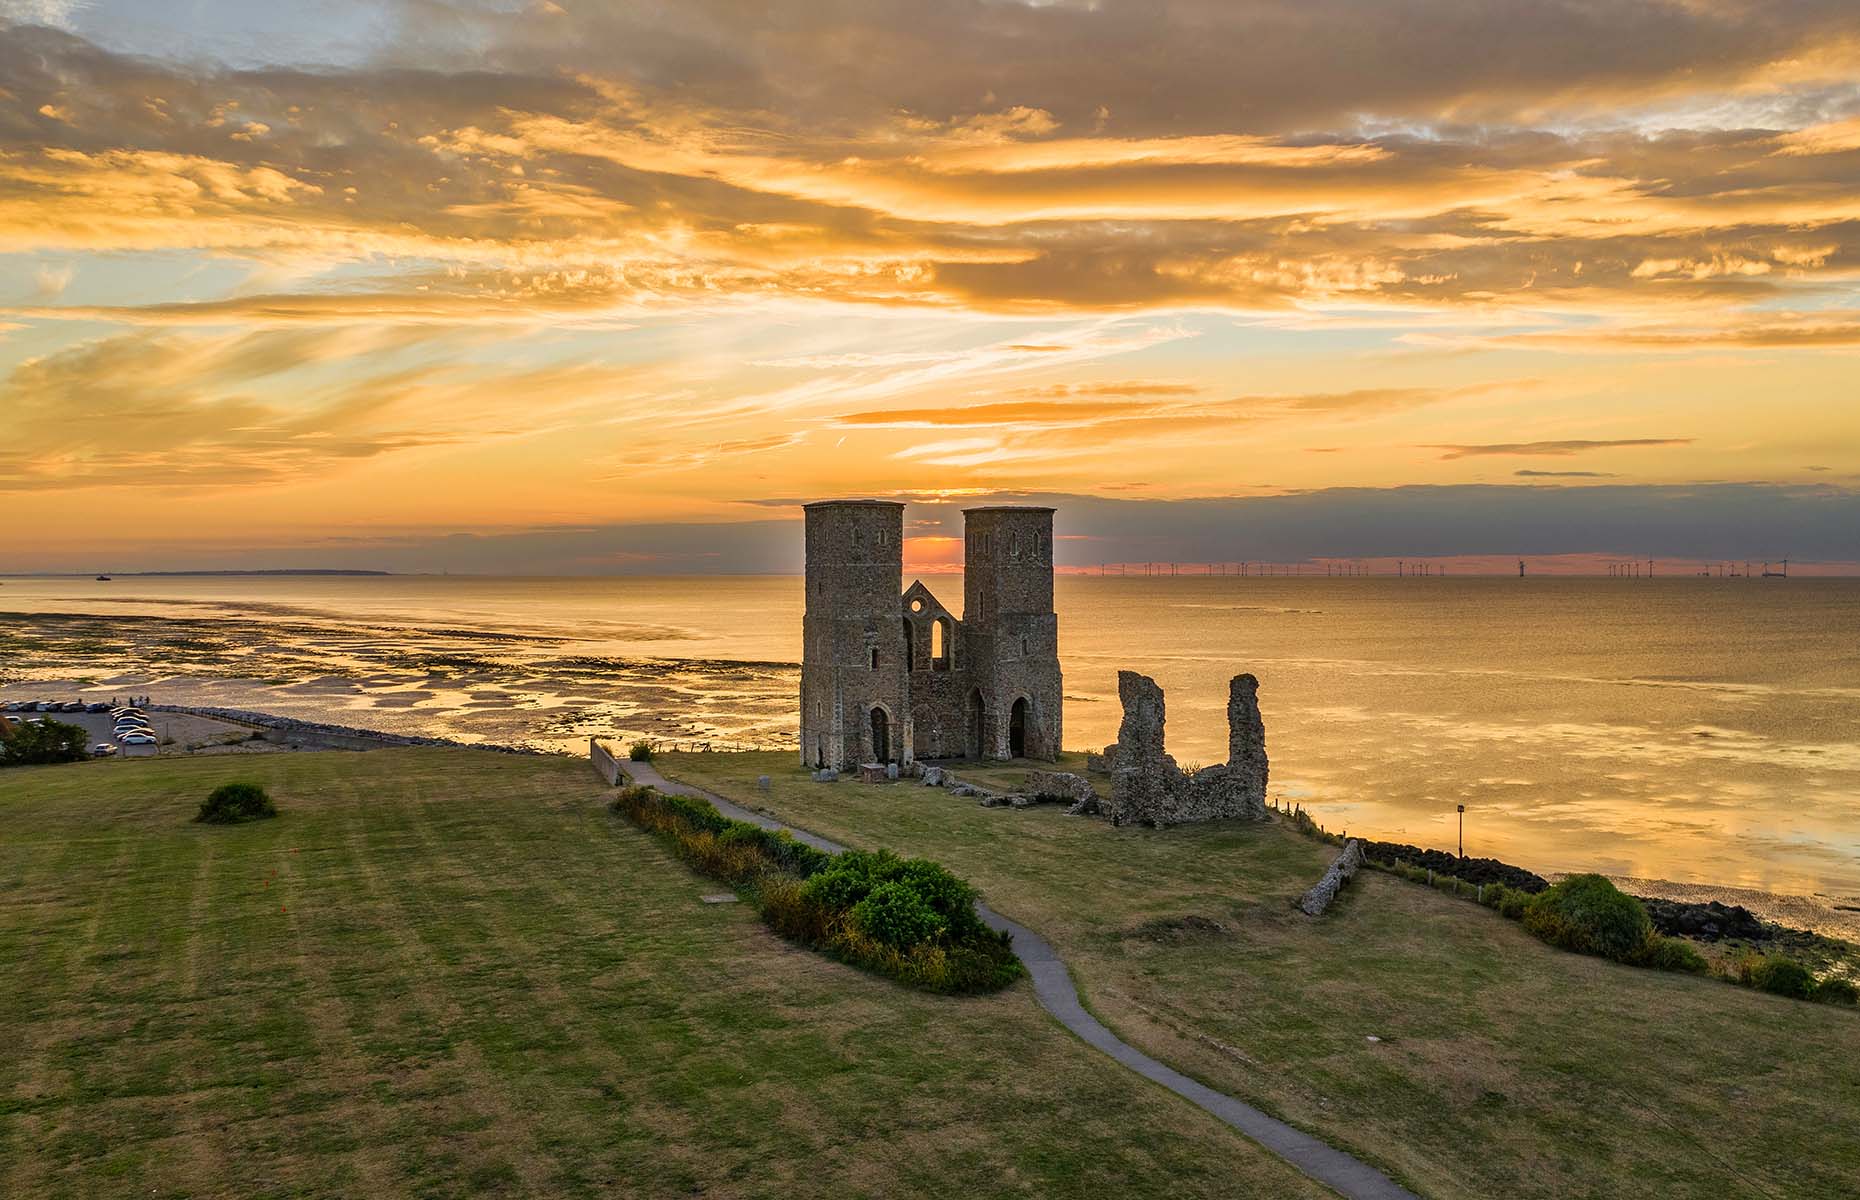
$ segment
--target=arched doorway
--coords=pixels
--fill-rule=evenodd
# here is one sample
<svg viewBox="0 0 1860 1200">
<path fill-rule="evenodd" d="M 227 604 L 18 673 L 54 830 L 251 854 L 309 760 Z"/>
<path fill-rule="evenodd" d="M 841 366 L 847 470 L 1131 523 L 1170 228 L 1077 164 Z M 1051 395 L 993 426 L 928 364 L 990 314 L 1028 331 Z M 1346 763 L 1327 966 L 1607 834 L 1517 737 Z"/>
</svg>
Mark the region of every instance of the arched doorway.
<svg viewBox="0 0 1860 1200">
<path fill-rule="evenodd" d="M 971 691 L 968 706 L 968 733 L 966 751 L 968 757 L 978 759 L 986 757 L 990 748 L 987 732 L 988 728 L 986 706 L 979 689 Z"/>
<path fill-rule="evenodd" d="M 871 744 L 874 762 L 885 763 L 891 760 L 889 741 L 888 718 L 884 708 L 875 706 L 870 712 L 871 732 Z"/>
<path fill-rule="evenodd" d="M 1026 735 L 1028 711 L 1028 701 L 1023 697 L 1015 700 L 1010 710 L 1009 733 L 1009 749 L 1011 757 L 1018 759 L 1026 757 Z"/>
</svg>

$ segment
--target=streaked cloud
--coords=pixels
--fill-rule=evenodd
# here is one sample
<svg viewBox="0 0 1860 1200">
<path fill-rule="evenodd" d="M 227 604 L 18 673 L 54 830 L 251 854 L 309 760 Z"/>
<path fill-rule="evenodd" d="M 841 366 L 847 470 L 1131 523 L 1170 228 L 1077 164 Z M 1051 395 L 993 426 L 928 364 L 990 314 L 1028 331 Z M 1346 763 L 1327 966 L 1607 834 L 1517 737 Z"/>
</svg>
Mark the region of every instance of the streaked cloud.
<svg viewBox="0 0 1860 1200">
<path fill-rule="evenodd" d="M 1789 482 L 1860 474 L 1860 429 L 1844 405 L 1860 329 L 1860 15 L 1849 0 L 1489 0 L 1236 5 L 1219 0 L 1037 4 L 514 5 L 451 0 L 208 9 L 38 0 L 0 10 L 0 492 L 61 496 L 62 537 L 102 537 L 125 489 L 177 525 L 216 521 L 231 490 L 249 522 L 299 533 L 427 521 L 534 528 L 733 519 L 743 491 L 1144 496 L 1165 505 L 1229 491 L 1251 497 L 1543 480 L 1672 488 L 1702 479 Z M 1506 471 L 1508 458 L 1595 456 L 1606 472 Z"/>
<path fill-rule="evenodd" d="M 1481 456 L 1537 456 L 1564 457 L 1596 451 L 1633 447 L 1661 447 L 1690 445 L 1694 438 L 1633 438 L 1632 439 L 1590 440 L 1581 439 L 1474 445 L 1435 445 L 1428 448 L 1445 451 L 1442 457 L 1447 460 Z"/>
</svg>

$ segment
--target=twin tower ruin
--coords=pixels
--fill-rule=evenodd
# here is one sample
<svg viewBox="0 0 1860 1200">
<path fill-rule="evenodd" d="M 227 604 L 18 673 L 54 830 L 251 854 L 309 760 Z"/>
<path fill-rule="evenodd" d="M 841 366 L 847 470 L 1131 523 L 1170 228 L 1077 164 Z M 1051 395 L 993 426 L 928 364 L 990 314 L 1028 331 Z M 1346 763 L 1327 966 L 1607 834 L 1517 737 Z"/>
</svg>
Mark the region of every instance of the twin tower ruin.
<svg viewBox="0 0 1860 1200">
<path fill-rule="evenodd" d="M 801 760 L 808 767 L 845 771 L 869 762 L 908 766 L 917 760 L 962 756 L 975 759 L 1056 758 L 1062 743 L 1062 686 L 1054 605 L 1053 508 L 985 507 L 965 510 L 964 617 L 957 620 L 920 580 L 903 589 L 903 504 L 858 499 L 815 503 L 805 506 L 806 599 L 801 694 Z"/>
</svg>

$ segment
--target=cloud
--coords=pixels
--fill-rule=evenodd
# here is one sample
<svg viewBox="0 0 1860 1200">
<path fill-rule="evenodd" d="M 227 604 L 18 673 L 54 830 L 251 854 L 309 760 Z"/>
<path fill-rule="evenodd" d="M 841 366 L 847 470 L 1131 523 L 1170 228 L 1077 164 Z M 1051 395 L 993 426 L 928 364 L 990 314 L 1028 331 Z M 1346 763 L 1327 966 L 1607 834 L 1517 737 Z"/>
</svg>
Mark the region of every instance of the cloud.
<svg viewBox="0 0 1860 1200">
<path fill-rule="evenodd" d="M 11 29 L 1 48 L 0 251 L 210 253 L 338 275 L 326 292 L 463 321 L 583 312 L 598 315 L 786 298 L 938 311 L 1103 312 L 1198 306 L 1281 313 L 1316 304 L 1527 306 L 1585 313 L 1736 297 L 1756 302 L 1850 276 L 1860 258 L 1860 156 L 1844 151 L 1847 67 L 1860 63 L 1860 18 L 1839 4 L 1801 1 L 1758 22 L 1734 5 L 1501 4 L 1511 25 L 1482 13 L 1476 54 L 1378 6 L 1338 0 L 1275 18 L 1314 30 L 1308 43 L 1230 7 L 1176 0 L 1186 24 L 1135 19 L 1120 6 L 996 6 L 929 17 L 884 6 L 833 19 L 797 5 L 756 44 L 752 17 L 702 2 L 681 6 L 674 36 L 647 14 L 574 13 L 544 21 L 504 19 L 432 0 L 398 13 L 404 38 L 348 69 L 185 67 L 111 52 L 54 29 Z M 1737 98 L 1760 86 L 1801 101 L 1764 110 L 1800 126 L 1633 129 L 1567 115 L 1696 94 Z M 327 319 L 338 298 L 276 295 L 261 320 Z M 1324 62 L 1373 30 L 1375 55 L 1327 75 Z M 183 319 L 155 297 L 150 305 L 111 305 L 108 319 Z M 1116 62 L 1116 70 L 1079 72 L 1078 62 Z M 1017 67 L 982 83 L 987 62 Z M 1198 79 L 1188 63 L 1226 64 Z M 475 50 L 448 50 L 466 28 Z M 1577 55 L 1574 30 L 1598 39 Z M 1498 71 L 1491 50 L 1517 50 Z"/>
<path fill-rule="evenodd" d="M 138 332 L 84 342 L 73 348 L 22 363 L 0 384 L 0 407 L 7 412 L 13 433 L 0 449 L 0 492 L 58 490 L 88 487 L 204 489 L 304 481 L 360 461 L 426 449 L 532 435 L 576 408 L 598 403 L 620 376 L 567 370 L 484 373 L 432 365 L 407 365 L 333 383 L 311 384 L 320 368 L 358 356 L 404 352 L 431 336 L 394 329 L 351 326 L 340 330 L 315 329 L 201 336 Z M 552 406 L 512 409 L 511 395 L 554 395 Z"/>
<path fill-rule="evenodd" d="M 1589 471 L 1553 471 L 1526 469 L 1520 469 L 1513 472 L 1514 476 L 1528 478 L 1619 478 L 1616 473 Z"/>
<path fill-rule="evenodd" d="M 34 280 L 34 295 L 42 300 L 50 300 L 62 295 L 75 276 L 75 267 L 69 264 L 56 266 L 49 264 L 41 264 L 35 269 Z"/>
<path fill-rule="evenodd" d="M 1300 561 L 1316 558 L 1476 555 L 1533 556 L 1574 554 L 1740 560 L 1789 551 L 1792 560 L 1853 563 L 1860 559 L 1860 492 L 1835 487 L 1732 484 L 1670 486 L 1599 484 L 1565 487 L 1539 484 L 1324 489 L 1272 497 L 1214 497 L 1168 501 L 1039 492 L 999 492 L 964 502 L 1056 505 L 1056 558 L 1061 566 L 1080 567 L 1106 562 Z M 791 510 L 781 519 L 704 522 L 611 522 L 541 525 L 467 533 L 438 529 L 290 541 L 199 542 L 179 547 L 126 543 L 110 557 L 121 569 L 228 568 L 257 565 L 526 574 L 796 573 L 802 567 L 800 497 L 742 501 L 745 506 Z M 960 537 L 962 506 L 903 495 L 913 538 Z M 49 555 L 22 568 L 53 569 L 66 561 Z"/>
<path fill-rule="evenodd" d="M 1063 385 L 1021 390 L 1021 394 L 1118 398 L 1098 400 L 1019 400 L 928 408 L 891 408 L 848 413 L 834 419 L 837 425 L 898 428 L 993 426 L 1011 430 L 1033 427 L 1082 427 L 1115 423 L 1126 436 L 1134 425 L 1150 423 L 1177 430 L 1197 424 L 1229 424 L 1304 415 L 1359 416 L 1418 407 L 1456 396 L 1476 395 L 1523 384 L 1492 383 L 1464 389 L 1386 388 L 1334 392 L 1250 395 L 1221 400 L 1193 399 L 1198 389 L 1168 385 Z"/>
<path fill-rule="evenodd" d="M 1589 440 L 1580 439 L 1513 443 L 1431 445 L 1425 448 L 1447 451 L 1441 457 L 1446 460 L 1485 456 L 1534 456 L 1559 457 L 1617 448 L 1678 446 L 1692 444 L 1693 438 L 1639 438 L 1635 439 Z"/>
</svg>

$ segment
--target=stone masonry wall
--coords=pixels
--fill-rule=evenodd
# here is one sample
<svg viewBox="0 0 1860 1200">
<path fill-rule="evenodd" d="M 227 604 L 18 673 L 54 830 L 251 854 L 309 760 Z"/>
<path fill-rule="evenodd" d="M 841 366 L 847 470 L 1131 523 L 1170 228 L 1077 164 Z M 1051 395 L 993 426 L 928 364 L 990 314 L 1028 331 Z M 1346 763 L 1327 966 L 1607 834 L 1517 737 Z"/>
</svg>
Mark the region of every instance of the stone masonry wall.
<svg viewBox="0 0 1860 1200">
<path fill-rule="evenodd" d="M 1257 680 L 1248 673 L 1235 677 L 1230 684 L 1230 762 L 1187 775 L 1165 750 L 1165 705 L 1163 691 L 1152 679 L 1134 672 L 1119 672 L 1119 694 L 1124 712 L 1115 754 L 1111 758 L 1111 796 L 1100 803 L 1102 813 L 1114 824 L 1145 824 L 1156 827 L 1218 819 L 1264 819 L 1267 770 L 1263 724 L 1257 702 Z"/>
</svg>

